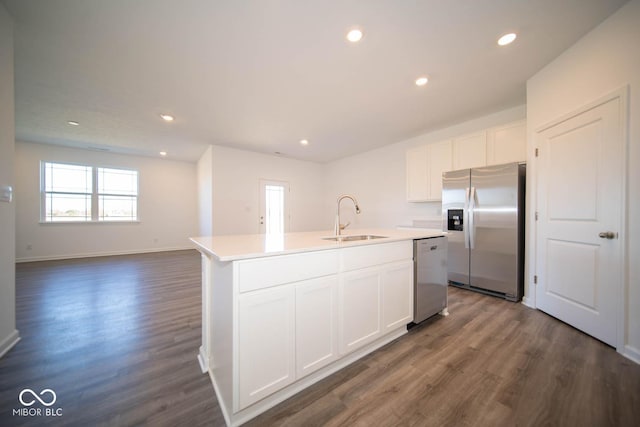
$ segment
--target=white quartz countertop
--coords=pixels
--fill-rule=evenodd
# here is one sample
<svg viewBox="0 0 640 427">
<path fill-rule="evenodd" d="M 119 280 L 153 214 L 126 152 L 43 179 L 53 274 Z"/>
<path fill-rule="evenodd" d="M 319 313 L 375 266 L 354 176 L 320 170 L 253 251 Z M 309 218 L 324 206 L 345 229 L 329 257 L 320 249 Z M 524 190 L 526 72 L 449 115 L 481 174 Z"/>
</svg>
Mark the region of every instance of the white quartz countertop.
<svg viewBox="0 0 640 427">
<path fill-rule="evenodd" d="M 342 236 L 355 235 L 368 235 L 385 236 L 385 238 L 354 241 L 341 241 L 323 240 L 323 237 L 330 237 L 334 234 L 330 231 L 323 231 L 288 233 L 275 235 L 263 234 L 212 236 L 194 237 L 190 239 L 197 247 L 201 251 L 222 261 L 230 261 L 257 258 L 278 255 L 307 252 L 386 243 L 397 241 L 438 237 L 447 235 L 443 231 L 436 229 L 355 229 L 343 232 Z"/>
</svg>

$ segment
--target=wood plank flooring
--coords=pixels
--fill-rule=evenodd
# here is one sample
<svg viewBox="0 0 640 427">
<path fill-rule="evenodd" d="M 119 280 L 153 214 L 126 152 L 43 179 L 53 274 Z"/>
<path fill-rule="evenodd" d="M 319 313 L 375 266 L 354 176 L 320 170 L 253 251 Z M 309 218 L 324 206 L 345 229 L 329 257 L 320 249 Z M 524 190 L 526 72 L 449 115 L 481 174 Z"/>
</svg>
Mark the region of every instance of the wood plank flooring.
<svg viewBox="0 0 640 427">
<path fill-rule="evenodd" d="M 208 376 L 201 374 L 196 358 L 200 340 L 200 257 L 194 250 L 164 253 L 18 264 L 16 274 L 17 323 L 23 340 L 0 360 L 0 425 L 157 426 L 221 426 L 225 425 Z M 253 426 L 640 426 L 640 366 L 618 355 L 613 349 L 539 311 L 480 294 L 450 287 L 450 316 L 431 318 L 401 338 L 286 401 L 248 423 Z M 63 415 L 55 418 L 13 417 L 12 409 L 19 408 L 18 395 L 23 388 L 56 390 Z"/>
<path fill-rule="evenodd" d="M 200 257 L 196 251 L 173 252 L 50 262 L 18 264 L 16 274 L 16 299 L 17 323 L 22 339 L 0 362 L 0 426 L 25 425 L 129 426 L 134 425 L 200 426 L 225 425 L 209 379 L 201 373 L 196 357 L 201 342 Z M 19 408 L 18 395 L 26 387 L 39 391 L 48 387 L 56 392 L 58 399 L 54 407 L 61 406 L 63 415 L 57 419 L 30 418 L 13 416 L 12 409 Z"/>
</svg>

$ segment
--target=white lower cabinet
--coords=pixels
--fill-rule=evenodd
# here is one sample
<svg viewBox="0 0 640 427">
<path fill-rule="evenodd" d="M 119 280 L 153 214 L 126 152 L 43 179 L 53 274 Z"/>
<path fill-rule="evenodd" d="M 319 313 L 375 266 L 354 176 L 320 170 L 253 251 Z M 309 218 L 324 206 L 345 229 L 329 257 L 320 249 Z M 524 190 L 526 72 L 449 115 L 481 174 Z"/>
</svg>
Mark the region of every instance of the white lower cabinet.
<svg viewBox="0 0 640 427">
<path fill-rule="evenodd" d="M 381 310 L 380 303 L 380 270 L 376 268 L 367 268 L 361 270 L 345 273 L 340 281 L 340 353 L 345 354 L 363 346 L 377 338 L 380 334 L 380 314 Z"/>
<path fill-rule="evenodd" d="M 237 324 L 234 347 L 235 361 L 234 375 L 237 386 L 234 397 L 233 412 L 237 413 L 295 382 L 339 360 L 342 356 L 367 345 L 404 326 L 412 320 L 413 266 L 411 241 L 342 249 L 339 269 L 336 265 L 333 274 L 271 286 L 272 280 L 259 281 L 255 273 L 247 267 L 237 282 L 237 308 L 235 317 Z"/>
<path fill-rule="evenodd" d="M 286 285 L 273 288 L 240 294 L 238 301 L 238 361 L 239 409 L 243 409 L 276 391 L 295 381 L 295 292 L 293 286 Z"/>
<path fill-rule="evenodd" d="M 340 353 L 345 354 L 357 349 L 371 342 L 390 331 L 404 326 L 413 320 L 413 260 L 407 260 L 371 267 L 345 273 L 340 282 Z"/>
<path fill-rule="evenodd" d="M 413 320 L 413 260 L 399 262 L 388 266 L 381 272 L 382 310 L 382 325 L 383 333 L 390 330 L 406 325 Z"/>
<path fill-rule="evenodd" d="M 296 310 L 295 327 L 296 369 L 297 379 L 305 376 L 329 364 L 338 358 L 338 279 L 336 275 L 301 282 L 295 285 L 295 302 Z"/>
</svg>

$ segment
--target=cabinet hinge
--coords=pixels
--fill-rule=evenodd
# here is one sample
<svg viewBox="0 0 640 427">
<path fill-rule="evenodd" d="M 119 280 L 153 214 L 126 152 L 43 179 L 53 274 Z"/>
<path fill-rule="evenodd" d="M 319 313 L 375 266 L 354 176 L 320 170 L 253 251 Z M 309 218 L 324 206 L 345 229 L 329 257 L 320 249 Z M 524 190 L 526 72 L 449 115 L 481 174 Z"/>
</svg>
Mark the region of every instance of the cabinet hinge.
<svg viewBox="0 0 640 427">
<path fill-rule="evenodd" d="M 534 284 L 537 284 L 538 280 L 537 275 L 536 276 L 535 274 L 533 279 L 535 280 L 533 280 Z"/>
<path fill-rule="evenodd" d="M 539 215 L 537 210 L 535 213 L 535 220 L 537 221 L 539 219 Z"/>
<path fill-rule="evenodd" d="M 537 148 L 535 148 L 535 157 L 538 157 L 539 155 L 539 149 Z"/>
</svg>

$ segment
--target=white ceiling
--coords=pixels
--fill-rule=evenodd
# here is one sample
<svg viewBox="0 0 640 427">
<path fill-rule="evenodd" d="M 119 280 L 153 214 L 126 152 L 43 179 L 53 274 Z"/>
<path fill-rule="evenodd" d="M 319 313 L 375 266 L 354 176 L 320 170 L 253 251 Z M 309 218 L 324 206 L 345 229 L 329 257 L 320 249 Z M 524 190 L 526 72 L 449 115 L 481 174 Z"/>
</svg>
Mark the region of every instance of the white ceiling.
<svg viewBox="0 0 640 427">
<path fill-rule="evenodd" d="M 338 0 L 7 0 L 3 1 L 15 21 L 16 135 L 21 140 L 156 156 L 161 149 L 169 152 L 169 158 L 196 161 L 210 143 L 303 159 L 325 162 L 402 140 L 427 131 L 524 103 L 526 80 L 618 8 L 626 0 L 362 0 L 358 1 Z M 366 32 L 360 44 L 349 44 L 345 39 L 346 31 L 356 24 Z M 496 38 L 512 30 L 520 35 L 514 44 L 498 48 Z M 415 87 L 414 80 L 425 73 L 431 80 L 424 88 Z M 173 124 L 161 121 L 160 112 L 176 115 Z M 80 121 L 80 126 L 68 126 L 67 120 Z M 299 139 L 309 139 L 310 145 L 301 147 Z"/>
</svg>

